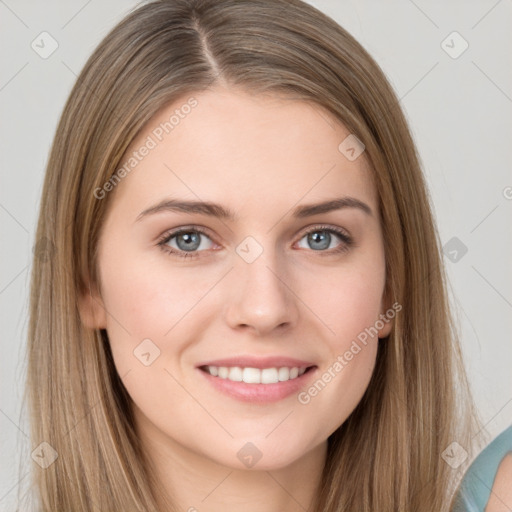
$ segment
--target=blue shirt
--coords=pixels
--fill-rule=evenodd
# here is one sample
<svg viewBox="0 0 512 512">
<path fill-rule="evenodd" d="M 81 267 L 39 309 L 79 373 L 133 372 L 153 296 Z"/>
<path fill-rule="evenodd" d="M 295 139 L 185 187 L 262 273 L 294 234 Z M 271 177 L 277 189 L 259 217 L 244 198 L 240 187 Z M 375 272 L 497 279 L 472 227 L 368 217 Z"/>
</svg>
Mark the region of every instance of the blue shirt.
<svg viewBox="0 0 512 512">
<path fill-rule="evenodd" d="M 477 457 L 473 462 L 464 476 L 456 499 L 454 512 L 484 512 L 487 505 L 499 465 L 508 453 L 512 452 L 512 424 L 488 445 Z"/>
</svg>

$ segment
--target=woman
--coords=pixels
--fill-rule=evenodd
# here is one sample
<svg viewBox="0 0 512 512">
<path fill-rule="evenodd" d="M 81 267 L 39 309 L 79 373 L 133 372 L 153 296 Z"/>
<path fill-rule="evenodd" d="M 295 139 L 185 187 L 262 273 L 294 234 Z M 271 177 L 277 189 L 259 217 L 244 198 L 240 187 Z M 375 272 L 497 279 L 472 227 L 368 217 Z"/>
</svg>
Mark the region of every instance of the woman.
<svg viewBox="0 0 512 512">
<path fill-rule="evenodd" d="M 117 25 L 95 50 L 78 79 L 62 114 L 48 164 L 37 235 L 56 246 L 48 262 L 34 260 L 27 388 L 33 419 L 33 443 L 45 443 L 35 478 L 43 510 L 190 510 L 441 511 L 450 510 L 455 486 L 471 446 L 474 417 L 456 336 L 451 322 L 438 239 L 417 154 L 397 98 L 377 64 L 345 30 L 315 8 L 296 0 L 157 1 L 141 6 Z"/>
</svg>

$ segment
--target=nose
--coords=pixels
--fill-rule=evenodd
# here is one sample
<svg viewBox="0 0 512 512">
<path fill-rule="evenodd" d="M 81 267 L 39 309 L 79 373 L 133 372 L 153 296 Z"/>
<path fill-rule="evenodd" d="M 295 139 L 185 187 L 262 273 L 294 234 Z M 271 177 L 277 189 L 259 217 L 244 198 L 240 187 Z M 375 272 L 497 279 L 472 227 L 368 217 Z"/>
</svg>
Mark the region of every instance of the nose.
<svg viewBox="0 0 512 512">
<path fill-rule="evenodd" d="M 259 337 L 270 334 L 277 329 L 283 331 L 296 325 L 298 317 L 298 300 L 293 291 L 294 286 L 283 260 L 278 260 L 275 254 L 266 251 L 250 264 L 241 258 L 235 259 L 234 268 L 229 276 L 229 280 L 226 284 L 226 305 L 225 314 L 228 325 L 235 330 L 249 330 Z"/>
</svg>

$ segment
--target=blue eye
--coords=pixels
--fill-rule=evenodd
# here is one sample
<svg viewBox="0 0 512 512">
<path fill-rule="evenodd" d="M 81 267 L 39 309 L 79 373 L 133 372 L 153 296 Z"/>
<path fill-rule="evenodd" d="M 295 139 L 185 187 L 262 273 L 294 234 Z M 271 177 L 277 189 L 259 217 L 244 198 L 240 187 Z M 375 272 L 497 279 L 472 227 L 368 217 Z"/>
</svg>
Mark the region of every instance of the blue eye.
<svg viewBox="0 0 512 512">
<path fill-rule="evenodd" d="M 186 258 L 189 257 L 198 257 L 198 252 L 204 252 L 200 248 L 205 249 L 200 238 L 204 237 L 211 241 L 210 237 L 206 233 L 203 229 L 197 226 L 193 226 L 188 228 L 182 228 L 173 232 L 164 234 L 158 243 L 162 250 L 174 256 Z M 312 250 L 323 256 L 337 254 L 348 251 L 353 244 L 353 240 L 347 233 L 340 229 L 327 226 L 315 226 L 309 230 L 302 236 L 300 240 L 307 238 L 307 243 L 312 245 Z M 333 240 L 333 233 L 342 243 L 328 251 L 324 249 L 329 249 Z M 169 243 L 175 239 L 176 247 L 169 246 Z"/>
<path fill-rule="evenodd" d="M 301 240 L 307 237 L 307 243 L 311 246 L 314 251 L 330 254 L 343 252 L 347 251 L 353 242 L 349 236 L 341 230 L 324 226 L 319 227 L 315 227 L 307 232 L 305 236 Z M 332 250 L 328 252 L 324 250 L 329 248 L 333 239 L 333 234 L 338 238 L 342 240 L 342 244 L 334 248 L 331 247 Z"/>
<path fill-rule="evenodd" d="M 201 237 L 209 238 L 203 230 L 197 227 L 182 229 L 171 233 L 165 234 L 163 239 L 157 244 L 165 251 L 171 254 L 181 257 L 195 257 L 194 251 L 195 253 L 201 246 Z M 173 248 L 168 245 L 173 239 L 176 239 L 177 248 Z"/>
</svg>

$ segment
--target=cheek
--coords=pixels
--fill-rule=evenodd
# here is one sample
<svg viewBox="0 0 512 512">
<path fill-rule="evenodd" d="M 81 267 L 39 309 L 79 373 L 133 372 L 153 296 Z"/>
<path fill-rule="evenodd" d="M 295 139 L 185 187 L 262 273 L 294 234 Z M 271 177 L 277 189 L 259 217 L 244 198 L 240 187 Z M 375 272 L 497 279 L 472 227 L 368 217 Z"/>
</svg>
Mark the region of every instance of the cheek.
<svg viewBox="0 0 512 512">
<path fill-rule="evenodd" d="M 148 259 L 127 250 L 122 253 L 114 252 L 112 247 L 106 247 L 104 255 L 109 256 L 108 250 L 113 257 L 104 257 L 101 265 L 102 295 L 107 313 L 107 329 L 111 348 L 118 372 L 122 376 L 130 370 L 141 370 L 141 362 L 136 356 L 150 352 L 150 359 L 155 358 L 150 368 L 168 368 L 172 365 L 171 361 L 180 357 L 187 344 L 187 332 L 195 332 L 201 323 L 198 316 L 203 314 L 201 306 L 206 303 L 208 293 L 218 280 L 219 272 L 215 271 L 185 269 L 183 265 L 168 261 L 165 254 L 152 254 Z"/>
<path fill-rule="evenodd" d="M 185 272 L 164 261 L 146 261 L 140 256 L 131 258 L 126 253 L 112 260 L 105 259 L 102 268 L 102 284 L 103 298 L 107 311 L 107 330 L 115 366 L 129 394 L 135 403 L 150 415 L 157 415 L 168 403 L 179 403 L 187 400 L 187 396 L 172 377 L 175 373 L 175 360 L 180 358 L 187 345 L 187 333 L 192 325 L 197 325 L 197 313 L 200 309 L 195 307 L 215 281 L 202 278 L 192 272 Z M 180 382 L 182 376 L 176 375 Z"/>
<path fill-rule="evenodd" d="M 315 314 L 322 322 L 326 352 L 322 367 L 318 369 L 316 379 L 298 396 L 298 401 L 304 408 L 319 416 L 329 411 L 324 424 L 318 427 L 318 435 L 329 435 L 344 422 L 359 403 L 369 384 L 375 365 L 378 347 L 378 329 L 375 325 L 379 318 L 382 296 L 385 281 L 384 259 L 360 259 L 357 264 L 344 266 L 323 275 L 317 275 L 316 286 L 303 291 L 306 303 L 316 305 Z"/>
<path fill-rule="evenodd" d="M 135 337 L 147 337 L 151 335 L 161 339 L 183 318 L 188 314 L 193 313 L 193 308 L 216 282 L 218 276 L 183 268 L 166 260 L 166 256 L 162 254 L 154 255 L 150 258 L 143 258 L 140 254 L 131 258 L 122 256 L 110 265 L 108 261 L 104 266 L 104 298 L 107 309 Z"/>
<path fill-rule="evenodd" d="M 314 437 L 326 438 L 344 423 L 360 402 L 370 382 L 376 362 L 377 342 L 373 341 L 365 345 L 355 340 L 347 350 L 338 354 L 322 368 L 318 372 L 311 385 L 300 392 L 297 398 L 303 414 L 308 414 L 324 420 L 316 424 Z"/>
<path fill-rule="evenodd" d="M 370 261 L 365 264 L 363 259 L 362 264 L 341 266 L 335 270 L 331 269 L 327 272 L 317 274 L 314 281 L 315 287 L 303 280 L 304 286 L 300 292 L 306 304 L 315 305 L 311 308 L 325 328 L 325 337 L 332 351 L 338 352 L 346 350 L 357 336 L 374 326 L 379 317 L 385 277 L 383 265 L 375 261 Z"/>
<path fill-rule="evenodd" d="M 301 392 L 297 398 L 304 411 L 315 416 L 324 418 L 323 423 L 319 422 L 315 428 L 315 435 L 319 437 L 329 436 L 347 419 L 360 402 L 370 382 L 375 365 L 378 347 L 378 329 L 374 326 L 379 318 L 382 290 L 384 283 L 382 273 L 376 268 L 376 272 L 340 272 L 330 278 L 329 284 L 309 293 L 309 300 L 323 307 L 316 312 L 325 325 L 323 339 L 325 343 L 325 357 L 322 366 L 317 369 L 315 378 L 308 387 Z"/>
</svg>

